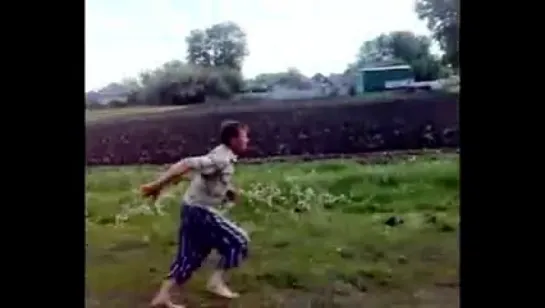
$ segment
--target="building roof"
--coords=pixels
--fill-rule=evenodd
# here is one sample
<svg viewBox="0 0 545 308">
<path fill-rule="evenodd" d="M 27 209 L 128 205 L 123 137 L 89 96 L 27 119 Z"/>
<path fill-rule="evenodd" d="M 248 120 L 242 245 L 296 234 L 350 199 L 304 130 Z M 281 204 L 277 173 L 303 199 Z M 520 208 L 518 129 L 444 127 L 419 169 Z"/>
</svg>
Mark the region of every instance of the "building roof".
<svg viewBox="0 0 545 308">
<path fill-rule="evenodd" d="M 407 65 L 396 65 L 392 66 L 376 67 L 369 67 L 360 69 L 359 71 L 381 71 L 399 69 L 411 69 L 411 66 Z"/>
</svg>

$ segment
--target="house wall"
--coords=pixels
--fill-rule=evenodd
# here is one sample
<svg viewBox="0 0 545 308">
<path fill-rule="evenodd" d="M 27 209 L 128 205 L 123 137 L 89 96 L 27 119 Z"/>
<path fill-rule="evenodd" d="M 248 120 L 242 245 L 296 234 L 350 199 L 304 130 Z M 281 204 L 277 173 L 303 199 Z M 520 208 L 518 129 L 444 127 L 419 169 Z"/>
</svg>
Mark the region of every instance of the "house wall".
<svg viewBox="0 0 545 308">
<path fill-rule="evenodd" d="M 280 86 L 273 86 L 271 91 L 262 93 L 247 93 L 241 94 L 238 96 L 242 99 L 259 99 L 282 100 L 305 99 L 310 99 L 327 97 L 332 95 L 336 91 L 336 87 L 334 87 L 327 85 L 316 85 L 311 88 L 302 90 L 300 89 L 296 89 Z M 345 87 L 341 87 L 340 89 L 337 89 L 337 95 L 348 95 L 349 89 Z"/>
<path fill-rule="evenodd" d="M 98 103 L 105 105 L 107 105 L 115 101 L 126 103 L 128 99 L 128 97 L 126 96 L 108 96 L 106 97 L 101 97 L 98 101 Z"/>
<path fill-rule="evenodd" d="M 361 83 L 360 88 L 363 88 L 364 92 L 370 92 L 383 91 L 390 88 L 395 88 L 414 81 L 414 75 L 410 69 L 396 69 L 386 70 L 382 70 L 362 71 L 360 81 Z"/>
</svg>

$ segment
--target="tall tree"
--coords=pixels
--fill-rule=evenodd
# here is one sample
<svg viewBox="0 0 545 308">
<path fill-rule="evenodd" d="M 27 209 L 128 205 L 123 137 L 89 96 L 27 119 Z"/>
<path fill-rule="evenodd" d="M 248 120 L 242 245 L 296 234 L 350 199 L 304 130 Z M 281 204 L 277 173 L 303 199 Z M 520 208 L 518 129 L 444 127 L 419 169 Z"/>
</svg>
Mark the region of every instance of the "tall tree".
<svg viewBox="0 0 545 308">
<path fill-rule="evenodd" d="M 272 73 L 264 73 L 256 76 L 254 80 L 255 83 L 261 86 L 265 86 L 282 85 L 291 88 L 296 88 L 303 89 L 307 87 L 309 79 L 301 73 L 298 69 L 294 67 L 289 67 L 286 71 L 282 72 Z"/>
<path fill-rule="evenodd" d="M 460 5 L 459 0 L 417 0 L 415 9 L 420 19 L 427 21 L 428 27 L 432 32 L 435 39 L 439 42 L 440 46 L 445 53 L 445 59 L 447 63 L 451 64 L 455 67 L 459 67 L 459 11 Z"/>
<path fill-rule="evenodd" d="M 382 34 L 371 40 L 364 42 L 359 50 L 356 63 L 350 66 L 353 68 L 367 66 L 382 66 L 404 64 L 411 65 L 415 73 L 416 80 L 429 80 L 438 78 L 440 73 L 440 64 L 437 58 L 430 53 L 430 48 L 431 42 L 428 37 L 415 35 L 414 33 L 407 31 L 395 31 L 387 34 Z"/>
<path fill-rule="evenodd" d="M 208 67 L 212 66 L 212 61 L 210 51 L 209 40 L 205 31 L 203 30 L 197 29 L 191 31 L 189 35 L 186 39 L 187 49 L 187 61 L 190 63 L 201 66 Z"/>
<path fill-rule="evenodd" d="M 137 78 L 125 78 L 121 81 L 121 85 L 122 85 L 130 91 L 137 91 L 139 90 L 141 86 Z"/>
<path fill-rule="evenodd" d="M 223 22 L 212 26 L 204 30 L 193 30 L 186 39 L 188 51 L 187 59 L 189 63 L 195 64 L 201 66 L 208 67 L 212 66 L 217 67 L 225 67 L 240 71 L 245 57 L 248 53 L 247 46 L 246 35 L 242 29 L 234 22 Z"/>
</svg>

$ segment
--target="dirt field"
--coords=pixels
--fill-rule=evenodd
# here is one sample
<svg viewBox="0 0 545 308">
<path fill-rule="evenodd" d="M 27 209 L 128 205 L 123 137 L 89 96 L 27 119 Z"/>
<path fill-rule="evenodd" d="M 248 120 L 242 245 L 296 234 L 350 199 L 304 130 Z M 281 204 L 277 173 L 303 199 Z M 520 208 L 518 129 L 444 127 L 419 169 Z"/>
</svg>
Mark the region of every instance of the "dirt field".
<svg viewBox="0 0 545 308">
<path fill-rule="evenodd" d="M 243 190 L 243 199 L 229 214 L 251 233 L 251 256 L 240 270 L 233 271 L 229 278 L 232 288 L 244 294 L 241 298 L 229 303 L 207 295 L 202 287 L 217 257 L 212 255 L 203 269 L 196 274 L 178 298 L 190 307 L 290 307 L 294 308 L 313 307 L 459 307 L 458 290 L 459 162 L 456 154 L 405 156 L 387 164 L 374 164 L 369 160 L 364 164 L 351 160 L 335 160 L 300 163 L 273 163 L 239 166 L 236 181 Z M 88 167 L 86 189 L 87 233 L 86 307 L 121 308 L 146 307 L 174 255 L 179 217 L 179 198 L 186 184 L 170 189 L 159 200 L 156 208 L 137 197 L 136 188 L 156 175 L 160 168 L 151 166 L 135 167 Z"/>
<path fill-rule="evenodd" d="M 207 102 L 203 104 L 198 104 L 182 106 L 150 106 L 86 110 L 86 125 L 90 127 L 115 124 L 121 124 L 129 122 L 137 122 L 167 118 L 174 118 L 200 117 L 212 114 L 253 113 L 281 111 L 283 110 L 292 111 L 309 108 L 335 108 L 339 106 L 357 106 L 379 104 L 403 101 L 433 100 L 441 101 L 457 95 L 456 94 L 419 92 L 415 93 L 405 93 L 389 92 L 387 93 L 374 93 L 368 94 L 362 97 L 339 97 L 308 100 L 240 100 L 214 101 Z"/>
<path fill-rule="evenodd" d="M 208 106 L 190 106 L 185 109 L 153 114 L 117 121 L 99 121 L 86 127 L 86 163 L 91 165 L 163 164 L 171 162 L 181 157 L 202 154 L 216 144 L 220 123 L 227 119 L 235 119 L 250 125 L 251 148 L 247 155 L 253 158 L 264 158 L 274 156 L 348 154 L 370 152 L 458 146 L 458 95 L 441 94 L 410 96 L 394 100 L 363 103 L 357 100 L 339 100 L 298 102 L 280 101 L 262 106 L 249 104 Z"/>
<path fill-rule="evenodd" d="M 103 121 L 114 121 L 120 118 L 124 118 L 134 116 L 140 116 L 152 114 L 160 114 L 166 112 L 171 112 L 180 110 L 185 108 L 185 106 L 167 106 L 163 107 L 137 107 L 115 108 L 102 109 L 90 110 L 86 110 L 85 116 L 86 124 L 94 124 Z"/>
</svg>

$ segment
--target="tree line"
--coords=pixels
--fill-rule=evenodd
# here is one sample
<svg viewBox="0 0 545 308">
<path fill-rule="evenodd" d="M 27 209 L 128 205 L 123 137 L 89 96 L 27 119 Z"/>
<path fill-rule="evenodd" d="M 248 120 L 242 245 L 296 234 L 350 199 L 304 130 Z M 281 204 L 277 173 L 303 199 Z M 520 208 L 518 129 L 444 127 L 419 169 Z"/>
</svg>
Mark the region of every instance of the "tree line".
<svg viewBox="0 0 545 308">
<path fill-rule="evenodd" d="M 245 83 L 241 71 L 245 59 L 248 53 L 246 33 L 235 23 L 230 21 L 213 25 L 205 29 L 193 29 L 186 38 L 187 54 L 185 61 L 172 60 L 155 69 L 143 72 L 138 77 L 125 80 L 116 84 L 131 92 L 127 105 L 147 105 L 199 103 L 210 97 L 225 99 L 245 90 Z M 420 36 L 408 31 L 397 31 L 382 34 L 371 40 L 363 42 L 354 61 L 350 63 L 344 73 L 347 77 L 363 66 L 379 66 L 401 64 L 408 64 L 413 68 L 416 80 L 433 80 L 444 76 L 457 69 L 459 65 L 458 33 L 459 29 L 459 0 L 416 0 L 415 11 L 419 18 L 426 21 L 433 37 Z M 297 77 L 303 75 L 293 68 L 286 72 L 262 74 L 254 79 L 264 83 L 280 80 L 297 83 Z M 440 58 L 430 52 L 432 40 L 437 41 L 443 54 Z"/>
</svg>

